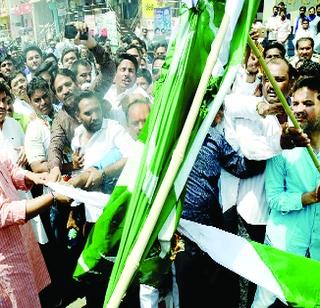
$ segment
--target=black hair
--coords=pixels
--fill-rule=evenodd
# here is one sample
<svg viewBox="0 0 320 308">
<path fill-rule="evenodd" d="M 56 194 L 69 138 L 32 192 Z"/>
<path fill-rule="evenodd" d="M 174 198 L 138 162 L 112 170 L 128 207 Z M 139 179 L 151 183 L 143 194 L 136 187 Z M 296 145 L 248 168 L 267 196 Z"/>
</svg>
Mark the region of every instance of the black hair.
<svg viewBox="0 0 320 308">
<path fill-rule="evenodd" d="M 91 67 L 91 63 L 87 60 L 83 59 L 79 59 L 77 60 L 73 63 L 71 67 L 71 71 L 73 71 L 76 76 L 78 74 L 78 70 L 80 65 L 88 67 L 92 68 Z"/>
<path fill-rule="evenodd" d="M 120 40 L 124 43 L 128 44 L 132 44 L 131 43 L 133 39 L 133 38 L 130 34 L 126 34 L 122 36 Z"/>
<path fill-rule="evenodd" d="M 128 60 L 132 62 L 134 64 L 136 72 L 137 72 L 138 68 L 138 64 L 137 60 L 134 56 L 124 53 L 117 55 L 116 60 L 115 58 L 116 67 L 117 69 L 119 65 L 120 65 L 123 60 Z"/>
<path fill-rule="evenodd" d="M 136 45 L 132 44 L 129 45 L 124 49 L 127 54 L 127 51 L 131 49 L 135 49 L 137 50 L 140 57 L 141 59 L 142 55 L 142 51 L 140 47 Z"/>
<path fill-rule="evenodd" d="M 134 39 L 137 39 L 140 45 L 141 46 L 137 46 L 141 49 L 144 48 L 146 51 L 147 49 L 145 41 L 138 37 Z"/>
<path fill-rule="evenodd" d="M 284 62 L 288 67 L 289 82 L 290 81 L 291 81 L 297 76 L 297 72 L 295 68 L 289 63 L 287 59 L 283 58 L 272 58 L 267 62 L 268 66 L 270 64 L 281 64 L 279 63 Z"/>
<path fill-rule="evenodd" d="M 79 112 L 80 110 L 79 106 L 81 101 L 84 99 L 95 98 L 96 98 L 99 103 L 100 106 L 101 104 L 101 98 L 95 92 L 87 90 L 83 91 L 79 90 L 74 90 L 71 95 L 74 97 L 68 99 L 74 99 L 74 110 L 75 112 Z"/>
<path fill-rule="evenodd" d="M 37 90 L 42 90 L 47 92 L 48 93 L 50 89 L 49 86 L 49 85 L 46 80 L 45 80 L 41 77 L 33 77 L 31 81 L 28 83 L 27 88 L 27 94 L 30 99 L 31 99 L 31 97 L 35 92 Z"/>
<path fill-rule="evenodd" d="M 13 61 L 12 57 L 8 54 L 6 53 L 1 53 L 0 56 L 0 64 L 5 61 L 9 61 L 13 62 Z"/>
<path fill-rule="evenodd" d="M 303 41 L 310 41 L 311 43 L 312 50 L 314 47 L 314 40 L 310 37 L 302 37 L 300 38 L 296 41 L 295 47 L 297 51 L 298 49 L 299 43 Z"/>
<path fill-rule="evenodd" d="M 5 82 L 1 82 L 0 80 L 0 92 L 5 92 L 6 96 L 12 97 L 12 93 L 11 95 L 10 89 L 6 83 Z"/>
<path fill-rule="evenodd" d="M 265 59 L 267 51 L 271 49 L 278 49 L 280 52 L 282 58 L 286 57 L 285 56 L 286 51 L 284 46 L 281 43 L 277 42 L 273 42 L 269 44 L 264 48 L 263 52 L 263 56 Z"/>
<path fill-rule="evenodd" d="M 320 76 L 320 63 L 315 62 L 309 59 L 303 59 L 302 63 L 297 70 L 300 77 L 313 77 Z"/>
<path fill-rule="evenodd" d="M 140 77 L 141 77 L 145 78 L 149 85 L 152 84 L 152 76 L 149 70 L 144 68 L 143 69 L 139 69 L 137 72 L 137 78 Z"/>
<path fill-rule="evenodd" d="M 70 77 L 75 83 L 76 81 L 76 77 L 74 73 L 74 72 L 71 71 L 71 70 L 64 68 L 59 68 L 57 71 L 56 76 L 59 75 Z"/>
<path fill-rule="evenodd" d="M 168 44 L 164 41 L 160 41 L 162 42 L 158 42 L 154 47 L 154 52 L 160 47 L 165 47 L 167 49 L 168 48 Z"/>
<path fill-rule="evenodd" d="M 74 52 L 78 60 L 80 56 L 79 53 L 79 52 L 77 48 L 72 48 L 68 47 L 66 48 L 62 51 L 61 58 L 61 63 L 63 63 L 63 60 L 66 54 L 71 53 L 69 52 Z"/>
<path fill-rule="evenodd" d="M 17 71 L 14 71 L 11 73 L 10 74 L 7 78 L 7 80 L 6 78 L 8 84 L 11 90 L 11 84 L 12 80 L 16 78 L 19 74 L 23 75 L 25 78 L 25 74 L 21 71 L 19 70 L 15 70 Z"/>
<path fill-rule="evenodd" d="M 44 61 L 49 58 L 54 58 L 57 64 L 58 62 L 58 58 L 53 54 L 55 53 L 47 53 L 49 54 L 45 54 L 43 58 Z"/>
<path fill-rule="evenodd" d="M 48 71 L 52 78 L 54 77 L 54 74 L 56 70 L 56 67 L 54 63 L 50 62 L 44 62 L 35 70 L 34 75 L 34 76 L 38 76 L 44 72 Z"/>
<path fill-rule="evenodd" d="M 35 45 L 30 45 L 32 46 L 29 46 L 25 48 L 23 53 L 25 58 L 26 58 L 28 52 L 30 51 L 34 51 L 38 52 L 41 58 L 43 57 L 43 55 L 42 51 L 39 47 Z"/>
<path fill-rule="evenodd" d="M 55 80 L 58 75 L 69 77 L 70 77 L 73 82 L 76 83 L 76 76 L 73 71 L 70 70 L 65 68 L 61 68 L 59 69 L 58 69 L 54 78 Z M 53 85 L 52 90 L 56 93 L 55 88 Z M 54 81 L 53 79 L 53 83 L 54 85 Z"/>
<path fill-rule="evenodd" d="M 294 92 L 301 88 L 306 87 L 311 90 L 315 91 L 318 93 L 320 93 L 320 78 L 318 77 L 309 77 L 305 78 L 302 78 L 298 79 L 294 86 L 293 91 Z"/>
</svg>

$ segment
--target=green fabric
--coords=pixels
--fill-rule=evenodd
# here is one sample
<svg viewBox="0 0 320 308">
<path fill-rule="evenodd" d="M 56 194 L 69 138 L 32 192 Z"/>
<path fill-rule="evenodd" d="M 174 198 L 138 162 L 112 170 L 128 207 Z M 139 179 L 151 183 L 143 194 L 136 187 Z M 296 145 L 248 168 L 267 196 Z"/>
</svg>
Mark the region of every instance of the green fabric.
<svg viewBox="0 0 320 308">
<path fill-rule="evenodd" d="M 231 45 L 229 62 L 227 68 L 227 69 L 232 66 L 242 63 L 244 56 L 244 52 L 247 45 L 247 38 L 251 28 L 252 23 L 257 11 L 260 4 L 260 0 L 256 1 L 246 0 L 242 11 L 237 24 L 241 25 L 240 27 L 236 27 Z"/>
<path fill-rule="evenodd" d="M 263 245 L 252 241 L 251 243 L 259 255 L 262 260 L 270 270 L 279 284 L 284 294 L 288 304 L 294 307 L 301 307 L 308 308 L 320 306 L 320 262 L 300 256 L 294 255 L 269 246 Z"/>
<path fill-rule="evenodd" d="M 187 9 L 183 7 L 178 32 L 174 40 L 170 43 L 167 55 L 160 78 L 154 87 L 154 103 L 147 121 L 138 139 L 145 145 L 142 157 L 137 161 L 138 175 L 131 194 L 124 186 L 116 187 L 101 216 L 93 227 L 75 271 L 74 276 L 77 280 L 85 279 L 94 274 L 101 275 L 101 269 L 109 267 L 101 265 L 106 257 L 117 255 L 110 278 L 106 295 L 105 304 L 109 301 L 129 255 L 143 225 L 165 174 L 197 88 L 216 32 L 221 22 L 224 13 L 225 1 L 199 0 L 197 8 Z M 176 220 L 177 225 L 181 211 L 181 204 L 172 188 L 143 255 L 139 270 L 138 277 L 142 282 L 157 286 L 157 280 L 161 280 L 161 275 L 169 269 L 170 262 L 163 260 L 161 271 L 155 271 L 156 265 L 159 260 L 152 254 L 157 236 L 169 214 L 175 207 L 177 211 Z M 214 79 L 215 91 L 219 83 Z M 246 35 L 242 35 L 242 39 L 246 39 Z"/>
<path fill-rule="evenodd" d="M 107 301 L 111 295 L 132 247 L 149 211 L 156 192 L 165 174 L 167 165 L 171 158 L 173 149 L 179 136 L 206 62 L 214 35 L 209 29 L 208 25 L 218 28 L 223 14 L 215 14 L 214 20 L 210 20 L 214 16 L 208 11 L 213 9 L 217 12 L 223 12 L 224 1 L 200 1 L 199 10 L 185 10 L 181 18 L 179 30 L 175 39 L 170 45 L 161 76 L 155 87 L 155 100 L 147 122 L 140 136 L 140 140 L 146 144 L 138 173 L 139 177 L 136 182 L 132 194 L 123 187 L 116 187 L 104 211 L 91 232 L 81 256 L 84 266 L 79 263 L 73 276 L 77 279 L 84 279 L 87 273 L 92 273 L 100 263 L 103 257 L 112 255 L 118 247 L 120 234 L 122 234 L 119 250 L 109 283 L 107 294 Z M 151 174 L 156 181 L 154 191 L 147 197 L 143 188 L 146 183 L 146 176 Z M 163 223 L 172 208 L 177 202 L 173 192 L 169 195 L 176 202 L 168 202 L 170 208 L 164 209 L 163 213 L 159 219 L 159 223 Z M 112 227 L 113 223 L 118 226 L 116 230 Z M 148 245 L 148 249 L 152 247 L 152 240 Z M 161 229 L 161 225 L 157 225 L 157 230 Z M 125 222 L 120 218 L 125 215 Z M 156 237 L 156 232 L 154 232 L 153 241 Z M 149 164 L 144 163 L 148 160 Z"/>
<path fill-rule="evenodd" d="M 30 118 L 27 116 L 19 113 L 13 112 L 13 119 L 15 119 L 20 124 L 22 128 L 24 133 L 25 133 L 28 125 L 30 121 Z"/>
<path fill-rule="evenodd" d="M 131 194 L 128 192 L 127 187 L 116 186 L 108 203 L 107 207 L 105 207 L 103 213 L 96 223 L 89 235 L 85 246 L 81 256 L 85 262 L 87 267 L 92 271 L 96 270 L 100 263 L 100 261 L 103 261 L 102 255 L 106 254 L 113 257 L 116 253 L 116 249 L 121 237 L 124 222 L 123 218 L 127 208 L 128 201 Z M 78 263 L 74 273 L 74 278 L 77 280 L 84 280 L 89 272 Z M 100 274 L 102 272 L 96 271 Z"/>
<path fill-rule="evenodd" d="M 105 304 L 108 302 L 125 265 L 127 259 L 148 214 L 154 197 L 166 172 L 167 166 L 171 158 L 174 147 L 181 132 L 186 116 L 195 93 L 208 56 L 213 38 L 213 34 L 208 26 L 210 23 L 216 27 L 221 23 L 222 14 L 215 14 L 215 20 L 210 20 L 212 16 L 208 10 L 223 11 L 224 2 L 214 1 L 200 1 L 199 10 L 186 10 L 181 17 L 179 29 L 176 39 L 170 45 L 160 78 L 155 87 L 155 100 L 147 124 L 144 128 L 140 138 L 147 144 L 139 171 L 139 177 L 132 195 L 126 216 L 126 220 L 117 258 L 111 275 L 106 296 Z M 151 173 L 156 179 L 157 183 L 151 198 L 143 192 L 143 188 L 146 184 L 146 176 Z M 158 221 L 164 221 L 175 203 L 167 202 Z M 158 223 L 151 239 L 147 244 L 150 249 L 162 225 Z M 147 157 L 150 163 L 146 165 Z M 172 199 L 177 199 L 172 193 Z M 146 256 L 148 249 L 143 255 Z"/>
</svg>

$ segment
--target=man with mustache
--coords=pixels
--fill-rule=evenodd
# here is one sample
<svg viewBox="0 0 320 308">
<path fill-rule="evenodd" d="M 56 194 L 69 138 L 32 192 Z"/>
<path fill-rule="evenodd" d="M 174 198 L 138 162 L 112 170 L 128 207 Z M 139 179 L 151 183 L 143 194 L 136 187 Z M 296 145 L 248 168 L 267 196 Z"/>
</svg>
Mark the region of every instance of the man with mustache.
<svg viewBox="0 0 320 308">
<path fill-rule="evenodd" d="M 76 104 L 75 109 L 76 117 L 81 124 L 75 131 L 74 137 L 72 140 L 72 150 L 80 149 L 84 156 L 84 162 L 83 167 L 85 169 L 97 163 L 105 156 L 107 152 L 115 148 L 119 149 L 123 157 L 128 157 L 128 154 L 133 145 L 134 141 L 126 130 L 114 120 L 103 118 L 101 104 L 98 97 L 94 92 L 88 91 L 75 92 L 75 100 Z"/>
<path fill-rule="evenodd" d="M 309 141 L 306 135 L 293 128 L 287 129 L 287 117 L 272 85 L 265 74 L 262 80 L 262 97 L 248 96 L 242 96 L 237 93 L 226 96 L 225 101 L 225 112 L 226 116 L 232 124 L 225 127 L 225 134 L 228 141 L 236 151 L 240 151 L 247 159 L 262 160 L 267 160 L 273 157 L 282 151 L 282 149 L 292 148 L 296 146 L 305 146 Z M 265 175 L 263 172 L 262 174 L 251 178 L 240 181 L 230 176 L 222 178 L 221 187 L 222 202 L 227 222 L 227 228 L 236 234 L 237 230 L 237 225 L 238 213 L 242 222 L 245 226 L 251 239 L 261 243 L 265 240 L 265 230 L 268 217 L 268 210 L 265 198 L 265 191 L 264 187 Z M 293 75 L 292 69 L 286 60 L 279 58 L 273 58 L 266 63 L 270 71 L 284 96 L 288 98 Z M 249 304 L 252 302 L 255 288 L 252 284 L 249 288 Z"/>
<path fill-rule="evenodd" d="M 18 71 L 15 71 L 8 76 L 7 81 L 8 79 L 8 84 L 14 97 L 13 107 L 15 112 L 29 117 L 34 116 L 35 112 L 33 108 L 29 103 L 29 98 L 27 94 L 27 80 L 25 76 L 22 72 Z"/>
<path fill-rule="evenodd" d="M 296 51 L 296 56 L 295 56 L 290 60 L 290 64 L 294 67 L 297 68 L 297 63 L 302 59 L 311 60 L 315 62 L 319 62 L 319 58 L 314 53 L 314 40 L 310 37 L 302 37 L 297 40 L 295 45 Z"/>
<path fill-rule="evenodd" d="M 118 177 L 130 153 L 134 147 L 134 141 L 125 128 L 116 121 L 103 118 L 101 104 L 99 96 L 91 91 L 74 91 L 75 113 L 78 120 L 81 124 L 75 131 L 71 146 L 73 151 L 82 156 L 82 163 L 79 170 L 81 172 L 69 181 L 70 184 L 76 186 L 82 186 L 82 179 L 87 183 L 87 176 L 94 174 L 94 179 L 91 185 L 87 188 L 95 190 L 100 189 L 100 182 L 107 179 L 109 191 L 103 192 L 111 193 Z M 103 303 L 105 288 L 102 296 L 97 290 L 98 286 L 96 283 L 87 290 L 87 302 L 90 307 L 100 307 Z M 102 211 L 98 209 L 90 207 L 90 204 L 85 204 L 85 233 L 87 233 L 98 218 Z M 111 164 L 99 171 L 94 166 L 98 164 L 108 155 L 117 156 Z M 102 175 L 96 178 L 96 174 Z M 95 303 L 99 300 L 99 305 Z"/>
<path fill-rule="evenodd" d="M 308 257 L 320 261 L 320 239 L 318 230 L 319 226 L 320 199 L 319 172 L 313 163 L 306 149 L 304 148 L 295 148 L 290 150 L 285 150 L 280 154 L 267 162 L 266 175 L 266 197 L 270 213 L 267 225 L 265 242 L 272 246 L 285 251 L 302 256 Z M 310 139 L 310 144 L 318 159 L 320 159 L 319 151 L 320 149 L 320 102 L 319 98 L 320 90 L 320 79 L 315 77 L 301 79 L 297 82 L 293 90 L 292 109 L 301 127 Z M 275 296 L 262 288 L 258 288 L 255 300 L 253 307 L 267 307 L 275 301 Z"/>
<path fill-rule="evenodd" d="M 109 113 L 109 117 L 117 121 L 124 126 L 126 125 L 126 120 L 125 113 L 122 106 L 120 102 L 123 97 L 128 94 L 136 88 L 135 81 L 136 83 L 136 75 L 138 68 L 138 64 L 137 59 L 133 56 L 125 53 L 119 55 L 116 60 L 116 72 L 114 80 L 114 83 L 107 92 L 104 97 L 111 105 L 111 109 Z"/>
<path fill-rule="evenodd" d="M 51 138 L 48 153 L 48 161 L 51 180 L 55 181 L 61 178 L 63 164 L 66 163 L 64 166 L 66 170 L 70 172 L 72 169 L 70 164 L 71 160 L 66 159 L 67 157 L 71 158 L 71 150 L 70 152 L 71 141 L 74 135 L 74 130 L 80 124 L 74 116 L 74 99 L 68 99 L 73 90 L 77 88 L 76 78 L 73 72 L 67 69 L 59 69 L 56 76 L 53 84 L 55 93 L 58 100 L 62 103 L 62 107 L 53 120 L 51 131 Z"/>
</svg>

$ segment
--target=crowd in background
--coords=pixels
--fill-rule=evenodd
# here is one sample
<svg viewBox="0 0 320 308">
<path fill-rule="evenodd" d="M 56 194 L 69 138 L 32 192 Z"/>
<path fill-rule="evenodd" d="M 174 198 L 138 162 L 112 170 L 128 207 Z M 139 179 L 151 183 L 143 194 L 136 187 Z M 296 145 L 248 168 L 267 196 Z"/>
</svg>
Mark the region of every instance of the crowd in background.
<svg viewBox="0 0 320 308">
<path fill-rule="evenodd" d="M 94 208 L 89 204 L 79 204 L 49 189 L 44 184 L 48 181 L 61 181 L 82 189 L 111 194 L 128 157 L 134 154 L 135 143 L 153 106 L 154 85 L 161 76 L 161 69 L 167 65 L 165 61 L 169 39 L 161 36 L 150 39 L 146 28 L 122 36 L 120 45 L 114 52 L 109 40 L 102 41 L 90 35 L 83 40 L 79 37 L 87 31 L 84 23 L 78 21 L 75 25 L 78 35 L 73 39 L 52 40 L 46 48 L 31 45 L 23 47 L 15 44 L 1 49 L 0 62 L 0 142 L 1 146 L 0 195 L 0 296 L 6 307 L 64 307 L 79 297 L 86 297 L 87 307 L 102 307 L 108 279 L 95 283 L 79 283 L 71 278 L 75 265 L 90 232 L 103 210 Z M 320 196 L 318 174 L 309 158 L 305 147 L 310 144 L 318 156 L 320 148 L 320 103 L 319 60 L 316 53 L 320 7 L 300 8 L 300 14 L 293 26 L 282 2 L 273 8 L 273 14 L 267 21 L 268 36 L 262 40 L 257 23 L 253 26 L 251 36 L 262 46 L 264 59 L 305 132 L 292 127 L 268 78 L 261 69 L 256 55 L 248 48 L 233 84 L 207 135 L 187 181 L 182 218 L 238 234 L 239 224 L 244 226 L 251 239 L 294 253 L 319 260 L 318 212 Z M 240 299 L 239 277 L 218 265 L 192 241 L 178 233 L 174 236 L 182 249 L 173 257 L 174 275 L 168 272 L 157 290 L 159 301 L 172 293 L 172 286 L 177 284 L 180 307 L 239 307 Z M 247 307 L 283 307 L 282 303 L 266 291 L 251 283 L 248 288 Z M 121 307 L 144 307 L 140 297 L 143 286 L 137 283 L 130 286 Z M 295 52 L 293 56 L 288 55 L 289 36 L 294 33 Z M 32 224 L 34 235 L 22 228 L 28 220 Z M 38 243 L 28 247 L 24 242 L 34 236 Z M 174 299 L 168 306 L 177 304 Z M 19 191 L 30 189 L 29 193 Z"/>
<path fill-rule="evenodd" d="M 320 28 L 320 5 L 307 7 L 303 6 L 299 6 L 299 13 L 297 17 L 293 18 L 283 2 L 281 2 L 277 5 L 273 6 L 273 11 L 271 16 L 267 18 L 264 27 L 267 33 L 264 33 L 264 40 L 263 45 L 269 42 L 278 42 L 284 45 L 287 51 L 287 56 L 294 56 L 294 47 L 298 39 L 302 37 L 310 37 L 314 40 L 315 44 L 314 50 L 316 53 L 320 53 L 320 36 L 318 35 Z M 261 27 L 261 24 L 257 27 Z"/>
</svg>

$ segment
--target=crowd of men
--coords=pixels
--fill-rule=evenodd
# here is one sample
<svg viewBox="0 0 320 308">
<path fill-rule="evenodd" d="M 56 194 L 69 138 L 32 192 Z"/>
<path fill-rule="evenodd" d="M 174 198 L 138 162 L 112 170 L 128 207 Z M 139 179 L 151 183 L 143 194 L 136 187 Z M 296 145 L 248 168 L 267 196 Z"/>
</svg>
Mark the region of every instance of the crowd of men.
<svg viewBox="0 0 320 308">
<path fill-rule="evenodd" d="M 320 29 L 320 5 L 307 7 L 303 6 L 299 7 L 299 14 L 295 19 L 291 18 L 291 13 L 287 11 L 287 9 L 283 1 L 277 5 L 273 6 L 273 10 L 272 15 L 268 18 L 266 22 L 265 27 L 267 31 L 267 42 L 278 42 L 284 45 L 285 49 L 288 50 L 290 40 L 292 40 L 293 45 L 296 44 L 297 40 L 302 37 L 311 37 L 315 42 L 315 50 L 320 53 L 320 42 L 318 33 Z"/>
<path fill-rule="evenodd" d="M 78 35 L 71 43 L 66 41 L 61 54 L 55 53 L 56 46 L 50 46 L 50 53 L 35 46 L 27 46 L 21 55 L 15 47 L 2 53 L 0 59 L 0 136 L 1 150 L 11 162 L 1 159 L 1 167 L 9 170 L 7 175 L 0 172 L 0 299 L 10 307 L 64 307 L 78 297 L 86 297 L 87 307 L 102 307 L 107 281 L 102 285 L 80 284 L 71 278 L 75 265 L 91 229 L 101 213 L 87 204 L 70 204 L 71 200 L 53 192 L 43 185 L 34 185 L 29 193 L 17 195 L 12 190 L 23 188 L 11 174 L 12 164 L 28 171 L 24 175 L 26 184 L 41 184 L 45 181 L 62 181 L 79 188 L 111 194 L 126 162 L 149 114 L 153 103 L 153 85 L 160 78 L 161 68 L 165 61 L 167 41 L 160 41 L 155 44 L 151 54 L 146 29 L 142 29 L 141 37 L 131 34 L 122 37 L 121 45 L 114 55 L 108 46 L 101 46 L 90 34 L 86 40 L 79 40 L 80 34 L 86 30 L 86 24 L 77 22 Z M 320 64 L 314 54 L 314 39 L 310 36 L 297 37 L 295 57 L 288 58 L 284 42 L 276 38 L 280 32 L 279 27 L 264 47 L 263 56 L 271 73 L 304 131 L 292 127 L 275 91 L 252 51 L 248 48 L 235 80 L 206 137 L 187 181 L 182 218 L 237 234 L 239 224 L 244 225 L 251 239 L 292 253 L 320 260 L 318 223 L 320 194 L 318 172 L 305 147 L 310 145 L 319 159 L 320 141 Z M 182 235 L 176 234 L 181 250 L 173 257 L 174 279 L 178 288 L 180 307 L 239 307 L 240 299 L 239 277 L 216 263 L 194 243 Z M 32 224 L 33 231 L 46 265 L 32 268 L 28 248 L 12 253 L 9 229 L 29 220 Z M 247 307 L 283 307 L 282 303 L 266 290 L 249 284 Z M 144 307 L 139 298 L 139 284 L 129 288 L 122 307 Z M 160 288 L 158 293 L 165 296 L 172 288 L 172 273 L 165 286 Z M 46 266 L 52 283 L 47 277 L 40 283 L 33 277 L 46 271 Z M 26 215 L 21 215 L 21 204 L 16 202 L 19 198 L 26 199 Z M 301 28 L 306 19 L 301 15 L 296 28 Z M 21 284 L 30 284 L 30 289 L 21 291 Z M 13 185 L 9 194 L 6 183 L 12 180 Z M 288 13 L 280 9 L 280 17 Z M 29 259 L 29 268 L 24 264 Z"/>
</svg>

